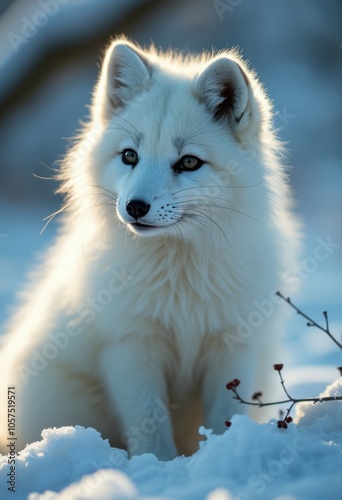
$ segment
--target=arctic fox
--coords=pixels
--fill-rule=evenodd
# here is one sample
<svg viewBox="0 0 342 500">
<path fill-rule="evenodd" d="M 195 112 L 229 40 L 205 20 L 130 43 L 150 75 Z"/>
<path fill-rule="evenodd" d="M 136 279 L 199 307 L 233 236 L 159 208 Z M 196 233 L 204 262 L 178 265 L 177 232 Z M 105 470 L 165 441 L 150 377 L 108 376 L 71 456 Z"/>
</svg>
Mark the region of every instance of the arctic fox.
<svg viewBox="0 0 342 500">
<path fill-rule="evenodd" d="M 165 460 L 193 452 L 198 444 L 198 429 L 201 424 L 222 434 L 227 418 L 247 410 L 226 392 L 226 383 L 235 377 L 242 380 L 244 395 L 268 387 L 272 364 L 280 359 L 277 347 L 282 330 L 280 309 L 273 294 L 281 284 L 282 273 L 291 266 L 297 234 L 286 177 L 281 161 L 282 149 L 272 128 L 272 108 L 260 82 L 235 50 L 189 57 L 142 48 L 125 39 L 115 39 L 107 49 L 92 102 L 90 118 L 64 160 L 59 178 L 65 198 L 59 235 L 24 295 L 23 304 L 8 326 L 8 333 L 4 335 L 0 361 L 1 451 L 8 452 L 8 387 L 15 396 L 17 451 L 39 439 L 43 428 L 70 425 L 93 426 L 114 446 L 125 447 L 130 455 L 152 452 Z"/>
</svg>

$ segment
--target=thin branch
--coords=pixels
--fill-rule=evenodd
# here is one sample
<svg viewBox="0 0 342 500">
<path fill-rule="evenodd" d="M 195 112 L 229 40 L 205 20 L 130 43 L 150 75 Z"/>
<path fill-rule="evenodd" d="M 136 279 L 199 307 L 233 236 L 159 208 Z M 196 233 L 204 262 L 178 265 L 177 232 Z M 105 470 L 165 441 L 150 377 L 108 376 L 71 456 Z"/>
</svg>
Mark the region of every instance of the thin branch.
<svg viewBox="0 0 342 500">
<path fill-rule="evenodd" d="M 234 399 L 237 399 L 240 403 L 255 406 L 262 407 L 278 405 L 282 404 L 291 403 L 296 404 L 300 402 L 311 402 L 315 403 L 329 401 L 342 401 L 342 396 L 330 396 L 319 398 L 320 397 L 306 398 L 293 398 L 290 396 L 284 400 L 272 402 L 263 402 L 260 400 L 256 402 L 244 400 L 237 391 L 236 389 L 231 389 L 234 394 L 235 394 Z"/>
<path fill-rule="evenodd" d="M 260 391 L 253 394 L 252 401 L 247 401 L 242 398 L 236 389 L 240 384 L 240 379 L 234 379 L 226 384 L 226 388 L 234 393 L 233 398 L 237 400 L 242 404 L 253 406 L 262 407 L 278 405 L 291 403 L 286 412 L 285 417 L 277 422 L 279 428 L 287 428 L 292 419 L 290 413 L 295 404 L 302 402 L 312 402 L 313 404 L 331 401 L 342 401 L 342 395 L 336 396 L 331 396 L 308 398 L 293 398 L 289 393 L 287 389 L 281 372 L 284 365 L 280 363 L 273 365 L 274 370 L 278 372 L 278 373 L 283 390 L 288 399 L 277 401 L 264 403 L 261 399 L 262 394 Z M 323 315 L 325 320 L 325 327 L 320 325 L 294 305 L 290 299 L 285 297 L 279 292 L 279 291 L 275 293 L 291 306 L 296 312 L 307 320 L 307 326 L 314 326 L 327 334 L 336 345 L 342 349 L 342 344 L 337 341 L 330 332 L 329 325 L 328 315 L 327 311 L 323 311 Z M 230 428 L 231 422 L 226 420 L 226 426 Z M 337 368 L 342 376 L 342 366 Z"/>
<path fill-rule="evenodd" d="M 296 306 L 293 303 L 289 297 L 287 297 L 283 296 L 279 290 L 276 294 L 276 295 L 283 299 L 286 302 L 301 316 L 307 320 L 307 326 L 313 327 L 311 326 L 313 326 L 317 328 L 326 333 L 335 344 L 341 349 L 342 349 L 342 343 L 339 342 L 331 333 L 329 327 L 328 317 L 328 313 L 324 310 L 323 315 L 324 316 L 326 325 L 325 327 L 319 324 L 310 317 L 307 315 Z"/>
<path fill-rule="evenodd" d="M 255 393 L 252 397 L 252 401 L 248 401 L 242 398 L 236 388 L 241 384 L 237 378 L 233 380 L 226 385 L 226 388 L 234 393 L 233 398 L 237 400 L 242 404 L 259 407 L 260 408 L 264 407 L 291 403 L 287 410 L 284 418 L 278 422 L 278 427 L 282 427 L 286 428 L 288 422 L 289 424 L 292 420 L 290 413 L 295 404 L 302 402 L 312 402 L 313 404 L 331 401 L 342 401 L 342 395 L 336 396 L 331 396 L 307 398 L 293 398 L 289 393 L 285 385 L 285 382 L 282 376 L 281 372 L 283 365 L 277 364 L 273 367 L 278 373 L 282 387 L 288 399 L 270 402 L 262 402 L 261 397 L 262 393 L 260 392 Z"/>
</svg>

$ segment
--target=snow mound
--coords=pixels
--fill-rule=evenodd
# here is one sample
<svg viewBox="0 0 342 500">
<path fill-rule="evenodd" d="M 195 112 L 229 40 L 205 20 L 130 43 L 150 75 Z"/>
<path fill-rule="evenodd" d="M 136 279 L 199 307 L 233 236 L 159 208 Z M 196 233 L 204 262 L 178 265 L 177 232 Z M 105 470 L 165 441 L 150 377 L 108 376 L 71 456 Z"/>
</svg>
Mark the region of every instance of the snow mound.
<svg viewBox="0 0 342 500">
<path fill-rule="evenodd" d="M 232 420 L 232 426 L 223 435 L 217 436 L 202 428 L 200 432 L 206 436 L 206 441 L 202 442 L 199 451 L 190 457 L 181 457 L 169 462 L 161 462 L 151 453 L 128 459 L 126 452 L 109 446 L 108 441 L 102 439 L 99 433 L 92 428 L 68 427 L 43 430 L 43 440 L 27 446 L 16 459 L 16 495 L 7 490 L 9 465 L 6 456 L 0 456 L 0 473 L 1 499 L 34 500 L 110 500 L 133 499 L 221 500 L 278 499 L 282 498 L 320 500 L 324 498 L 339 499 L 342 485 L 342 431 L 331 429 L 331 424 L 324 421 L 303 427 L 292 424 L 286 429 L 278 429 L 275 420 L 261 426 L 245 416 L 235 416 Z"/>
<path fill-rule="evenodd" d="M 338 430 L 342 431 L 342 401 L 329 401 L 327 402 L 313 404 L 309 402 L 298 403 L 296 410 L 296 423 L 300 425 L 305 425 L 322 424 L 326 430 Z M 319 396 L 320 398 L 327 397 L 342 397 L 342 377 L 341 377 L 328 386 Z"/>
</svg>

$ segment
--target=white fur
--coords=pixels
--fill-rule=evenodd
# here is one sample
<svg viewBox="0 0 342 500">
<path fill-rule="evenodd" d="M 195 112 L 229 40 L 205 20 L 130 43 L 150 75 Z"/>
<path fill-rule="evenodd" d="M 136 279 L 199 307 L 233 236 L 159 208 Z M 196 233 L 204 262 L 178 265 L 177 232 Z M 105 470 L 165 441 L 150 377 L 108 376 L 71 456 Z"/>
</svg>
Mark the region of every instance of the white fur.
<svg viewBox="0 0 342 500">
<path fill-rule="evenodd" d="M 91 110 L 91 118 L 66 158 L 60 176 L 66 201 L 61 232 L 25 295 L 24 303 L 10 324 L 1 352 L 0 406 L 3 410 L 8 386 L 16 385 L 18 449 L 39 438 L 42 428 L 77 424 L 96 427 L 114 445 L 127 446 L 130 454 L 152 452 L 164 460 L 174 457 L 179 452 L 193 452 L 202 413 L 204 424 L 218 433 L 225 431 L 225 420 L 247 408 L 235 402 L 224 386 L 232 378 L 241 378 L 244 395 L 268 387 L 272 364 L 280 359 L 276 349 L 282 328 L 278 310 L 247 338 L 238 337 L 239 318 L 243 319 L 280 286 L 280 273 L 291 265 L 296 239 L 295 225 L 289 210 L 289 192 L 279 157 L 281 150 L 271 126 L 271 107 L 260 84 L 235 51 L 184 58 L 171 54 L 158 54 L 153 48 L 145 51 L 124 40 L 116 40 L 107 50 Z M 156 227 L 149 229 L 134 228 L 125 204 L 134 198 L 150 203 L 150 210 L 141 221 Z M 175 173 L 171 166 L 186 154 L 205 160 L 199 170 Z M 140 162 L 133 168 L 122 162 L 122 150 L 129 148 L 138 152 Z M 5 412 L 1 410 L 1 450 L 6 451 L 7 424 Z M 237 343 L 227 344 L 227 333 L 236 337 Z"/>
</svg>

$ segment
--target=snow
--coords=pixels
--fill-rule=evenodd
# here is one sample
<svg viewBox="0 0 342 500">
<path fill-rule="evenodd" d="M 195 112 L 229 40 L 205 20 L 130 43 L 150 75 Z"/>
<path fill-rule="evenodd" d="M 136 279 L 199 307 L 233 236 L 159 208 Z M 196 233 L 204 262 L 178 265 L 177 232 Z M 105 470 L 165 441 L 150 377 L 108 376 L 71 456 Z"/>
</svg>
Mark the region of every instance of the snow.
<svg viewBox="0 0 342 500">
<path fill-rule="evenodd" d="M 114 34 L 124 31 L 140 43 L 154 42 L 164 48 L 169 46 L 199 50 L 239 45 L 266 85 L 279 113 L 275 121 L 282 139 L 289 142 L 291 169 L 290 174 L 298 205 L 297 210 L 304 222 L 306 231 L 302 265 L 313 255 L 318 239 L 330 236 L 334 242 L 341 243 L 342 178 L 340 89 L 341 85 L 341 61 L 340 2 L 332 0 L 328 8 L 324 2 L 283 2 L 268 0 L 258 3 L 234 0 L 224 2 L 229 8 L 221 22 L 213 6 L 214 2 L 176 1 L 154 3 L 154 10 L 140 11 L 136 20 L 132 14 L 134 6 L 150 3 L 142 0 L 77 0 L 61 1 L 59 11 L 15 52 L 9 41 L 8 32 L 22 33 L 22 17 L 32 18 L 48 0 L 13 2 L 1 18 L 0 63 L 2 67 L 0 98 L 4 102 L 12 89 L 28 85 L 28 77 L 45 55 L 52 57 L 52 49 L 62 45 L 81 44 L 107 30 Z M 7 457 L 0 457 L 0 500 L 15 499 L 109 500 L 123 498 L 238 500 L 260 499 L 293 500 L 340 500 L 342 488 L 342 402 L 298 405 L 298 425 L 290 424 L 289 429 L 278 429 L 274 421 L 261 425 L 239 415 L 232 418 L 232 426 L 222 437 L 203 430 L 208 438 L 193 457 L 181 457 L 170 462 L 160 462 L 152 455 L 137 456 L 129 460 L 124 451 L 112 448 L 95 430 L 80 427 L 44 430 L 42 441 L 30 445 L 16 457 L 16 494 L 7 490 L 9 467 Z M 79 57 L 78 66 L 73 60 L 41 82 L 29 95 L 12 106 L 11 113 L 3 116 L 1 137 L 0 262 L 0 323 L 4 321 L 15 301 L 14 296 L 26 280 L 25 275 L 32 265 L 36 251 L 43 252 L 53 238 L 56 228 L 53 224 L 39 237 L 43 218 L 58 207 L 57 201 L 47 203 L 47 195 L 55 186 L 43 181 L 32 180 L 32 172 L 49 177 L 50 171 L 39 167 L 41 163 L 51 165 L 64 151 L 66 144 L 60 137 L 70 137 L 84 111 L 96 76 L 99 46 Z M 341 365 L 341 353 L 323 333 L 306 327 L 304 320 L 294 314 L 287 330 L 287 352 L 274 361 L 284 362 L 287 387 L 295 397 L 342 394 L 342 378 L 334 381 L 337 366 Z M 341 274 L 342 252 L 341 246 L 313 271 L 304 273 L 295 303 L 318 321 L 324 320 L 320 312 L 328 309 L 332 333 L 338 336 L 342 329 L 341 310 Z"/>
<path fill-rule="evenodd" d="M 317 404 L 313 405 L 309 403 L 301 403 L 297 406 L 296 415 L 298 422 L 302 425 L 307 425 L 309 426 L 318 423 L 324 422 L 324 426 L 326 430 L 340 430 L 342 433 L 342 401 L 337 404 L 333 401 L 329 401 L 323 404 Z M 342 397 L 342 377 L 341 377 L 328 386 L 319 396 L 320 398 L 327 397 Z M 325 406 L 329 404 L 329 407 Z"/>
<path fill-rule="evenodd" d="M 232 499 L 247 500 L 251 499 L 304 500 L 339 499 L 342 485 L 342 430 L 335 430 L 328 416 L 311 420 L 310 425 L 300 426 L 290 424 L 288 429 L 278 429 L 275 420 L 259 425 L 246 416 L 237 415 L 232 418 L 232 425 L 223 435 L 217 436 L 201 427 L 200 431 L 206 437 L 198 451 L 192 457 L 179 457 L 169 462 L 161 462 L 151 453 L 128 459 L 125 451 L 113 448 L 94 429 L 77 426 L 43 430 L 41 441 L 29 445 L 19 455 L 16 462 L 17 487 L 15 496 L 16 500 L 113 500 L 130 499 L 225 500 Z M 0 485 L 6 485 L 8 466 L 6 457 L 0 457 Z M 4 491 L 0 497 L 4 500 L 13 498 L 13 493 Z M 342 404 L 338 402 L 325 403 L 338 407 L 341 417 Z"/>
</svg>

